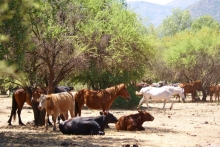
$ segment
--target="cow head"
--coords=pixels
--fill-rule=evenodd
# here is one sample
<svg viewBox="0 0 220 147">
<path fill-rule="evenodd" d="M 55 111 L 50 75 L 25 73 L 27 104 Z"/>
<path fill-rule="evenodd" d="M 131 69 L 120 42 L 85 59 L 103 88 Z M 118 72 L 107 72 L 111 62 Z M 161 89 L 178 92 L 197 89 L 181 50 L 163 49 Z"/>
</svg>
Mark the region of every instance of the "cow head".
<svg viewBox="0 0 220 147">
<path fill-rule="evenodd" d="M 198 81 L 194 81 L 193 84 L 195 85 L 196 89 L 196 90 L 201 91 L 203 90 L 202 84 L 201 80 L 196 80 Z"/>
<path fill-rule="evenodd" d="M 138 111 L 140 115 L 143 122 L 146 121 L 153 121 L 154 119 L 154 117 L 149 113 L 148 112 L 139 110 L 140 111 Z"/>
<path fill-rule="evenodd" d="M 130 96 L 129 91 L 128 93 L 127 86 L 124 84 L 120 84 L 115 87 L 116 91 L 118 91 L 118 95 L 122 96 L 124 98 L 128 101 L 131 99 Z"/>
<path fill-rule="evenodd" d="M 54 106 L 52 99 L 52 96 L 50 95 L 46 95 L 42 94 L 39 99 L 39 103 L 38 108 L 41 110 L 45 109 L 43 108 L 52 109 Z"/>
<path fill-rule="evenodd" d="M 39 103 L 38 108 L 39 110 L 43 110 L 45 108 L 46 104 L 46 95 L 42 94 L 39 99 Z"/>
<path fill-rule="evenodd" d="M 39 102 L 39 99 L 42 94 L 46 94 L 46 89 L 42 88 L 37 87 L 39 88 L 34 88 L 32 91 L 32 96 L 31 101 L 34 102 Z"/>
<path fill-rule="evenodd" d="M 178 87 L 179 89 L 179 93 L 178 93 L 180 97 L 181 97 L 184 102 L 185 102 L 185 97 L 186 99 L 184 92 L 184 88 Z"/>
<path fill-rule="evenodd" d="M 112 113 L 108 112 L 100 112 L 100 115 L 104 115 L 106 118 L 107 125 L 109 123 L 116 123 L 118 120 Z"/>
</svg>

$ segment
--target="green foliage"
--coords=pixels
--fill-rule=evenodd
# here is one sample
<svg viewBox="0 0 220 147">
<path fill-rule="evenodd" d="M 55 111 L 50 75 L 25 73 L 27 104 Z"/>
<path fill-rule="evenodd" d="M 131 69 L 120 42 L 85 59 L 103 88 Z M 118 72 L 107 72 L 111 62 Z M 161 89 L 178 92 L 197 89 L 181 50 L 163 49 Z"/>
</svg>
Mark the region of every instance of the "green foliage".
<svg viewBox="0 0 220 147">
<path fill-rule="evenodd" d="M 4 3 L 4 9 L 3 18 L 4 18 L 0 24 L 0 34 L 3 34 L 8 37 L 8 40 L 1 43 L 0 46 L 0 60 L 7 60 L 12 63 L 19 63 L 17 64 L 21 65 L 24 59 L 24 55 L 25 51 L 29 49 L 30 40 L 29 36 L 29 32 L 28 22 L 26 14 L 30 9 L 34 9 L 35 2 L 31 1 L 11 0 L 7 2 L 9 3 Z"/>
<path fill-rule="evenodd" d="M 191 28 L 196 31 L 202 29 L 202 27 L 206 27 L 205 26 L 210 28 L 213 29 L 219 30 L 220 28 L 220 27 L 219 23 L 215 20 L 214 19 L 213 17 L 208 15 L 203 15 L 205 16 L 202 16 L 193 21 Z"/>
<path fill-rule="evenodd" d="M 216 48 L 219 48 L 220 44 L 220 40 L 219 42 L 220 36 L 219 32 L 215 29 L 210 28 L 206 27 L 202 27 L 200 30 L 196 31 L 191 31 L 189 30 L 178 33 L 172 37 L 167 37 L 167 38 L 163 40 L 168 44 L 166 44 L 168 48 L 164 53 L 164 59 L 167 64 L 175 70 L 180 71 L 184 71 L 185 74 L 189 77 L 194 80 L 197 79 L 203 79 L 209 76 L 210 78 L 210 74 L 214 74 L 218 68 L 219 64 L 219 59 L 220 51 Z"/>
<path fill-rule="evenodd" d="M 116 83 L 120 81 L 124 81 L 125 83 L 129 79 L 139 79 L 142 77 L 146 67 L 146 61 L 154 55 L 152 48 L 152 38 L 146 35 L 146 29 L 137 18 L 134 13 L 125 9 L 124 5 L 113 0 L 104 1 L 100 0 L 91 0 L 87 1 L 83 1 L 81 4 L 84 9 L 84 17 L 88 18 L 80 24 L 79 28 L 83 35 L 84 36 L 79 35 L 78 43 L 83 44 L 86 46 L 85 54 L 88 55 L 87 59 L 89 59 L 88 68 L 86 72 L 84 68 L 84 73 L 77 76 L 76 81 L 88 82 L 89 85 L 97 84 L 98 85 L 102 85 L 102 87 L 97 87 L 102 88 L 109 85 L 109 83 Z"/>
<path fill-rule="evenodd" d="M 172 15 L 164 19 L 160 27 L 160 36 L 172 36 L 179 32 L 184 31 L 184 30 L 189 28 L 190 27 L 192 22 L 191 17 L 188 11 L 186 10 L 175 9 L 172 11 Z"/>
<path fill-rule="evenodd" d="M 129 86 L 127 87 L 130 95 L 130 99 L 131 97 L 130 101 L 126 101 L 124 98 L 120 97 L 116 98 L 111 107 L 111 108 L 116 109 L 134 109 L 138 106 L 139 102 L 142 99 L 136 95 L 135 92 L 136 88 L 132 86 Z"/>
<path fill-rule="evenodd" d="M 28 83 L 29 81 L 27 74 L 24 73 L 18 70 L 19 68 L 18 66 L 14 64 L 10 65 L 10 64 L 4 61 L 0 61 L 0 76 L 3 80 L 3 82 L 7 88 L 8 83 L 10 85 L 14 85 L 14 84 L 22 86 L 31 85 Z"/>
<path fill-rule="evenodd" d="M 5 1 L 0 1 L 0 26 L 2 22 L 2 21 L 6 20 L 11 19 L 13 12 L 14 11 L 8 11 L 9 7 L 8 9 L 8 0 L 3 0 Z M 0 43 L 6 41 L 8 41 L 8 36 L 7 38 L 6 34 L 0 33 Z"/>
</svg>

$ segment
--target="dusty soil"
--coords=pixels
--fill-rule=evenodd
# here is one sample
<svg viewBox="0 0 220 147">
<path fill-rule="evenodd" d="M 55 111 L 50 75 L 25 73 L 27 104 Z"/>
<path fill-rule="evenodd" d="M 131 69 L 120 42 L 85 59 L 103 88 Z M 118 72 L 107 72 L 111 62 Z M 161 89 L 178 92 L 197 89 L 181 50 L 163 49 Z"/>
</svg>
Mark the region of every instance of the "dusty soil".
<svg viewBox="0 0 220 147">
<path fill-rule="evenodd" d="M 28 146 L 47 146 L 45 147 L 54 146 L 97 147 L 119 147 L 128 144 L 131 146 L 135 145 L 139 147 L 205 147 L 220 147 L 220 104 L 215 102 L 213 103 L 208 102 L 202 103 L 193 103 L 189 101 L 185 103 L 177 102 L 174 105 L 173 110 L 169 110 L 170 103 L 166 103 L 166 110 L 161 109 L 164 105 L 161 103 L 149 103 L 150 107 L 148 111 L 155 117 L 155 120 L 151 122 L 146 122 L 142 125 L 145 127 L 145 131 L 135 131 L 131 132 L 127 131 L 116 131 L 114 124 L 110 124 L 110 129 L 105 129 L 105 136 L 100 136 L 64 135 L 59 131 L 59 127 L 54 133 L 51 126 L 47 132 L 44 132 L 44 127 L 34 127 L 26 122 L 34 121 L 33 112 L 30 106 L 25 104 L 21 114 L 22 120 L 26 125 L 22 126 L 18 126 L 18 120 L 12 122 L 13 126 L 8 126 L 7 121 L 9 117 L 11 109 L 11 97 L 1 96 L 0 99 L 0 146 L 8 147 L 11 146 L 19 146 L 23 147 Z M 123 115 L 125 115 L 137 113 L 137 110 L 112 110 L 111 112 L 118 118 Z M 84 109 L 82 112 L 82 116 L 95 116 L 99 115 L 99 110 L 88 110 Z M 142 104 L 142 109 L 145 109 L 146 104 Z"/>
</svg>

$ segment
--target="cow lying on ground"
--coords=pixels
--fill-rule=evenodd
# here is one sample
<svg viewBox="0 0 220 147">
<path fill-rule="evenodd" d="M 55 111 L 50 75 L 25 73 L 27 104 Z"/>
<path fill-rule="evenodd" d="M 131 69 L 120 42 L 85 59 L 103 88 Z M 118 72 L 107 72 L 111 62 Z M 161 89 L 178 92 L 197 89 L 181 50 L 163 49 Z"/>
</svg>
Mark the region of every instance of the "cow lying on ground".
<svg viewBox="0 0 220 147">
<path fill-rule="evenodd" d="M 59 114 L 59 113 L 63 113 L 65 120 L 69 119 L 68 118 L 68 109 L 72 118 L 73 117 L 75 116 L 74 110 L 75 111 L 75 104 L 74 96 L 76 92 L 61 92 L 61 93 L 45 95 L 41 95 L 41 96 L 39 99 L 39 104 L 38 108 L 41 110 L 46 109 L 45 122 L 48 120 L 50 114 L 51 116 L 52 114 L 52 118 L 54 123 L 53 129 L 55 132 L 56 128 L 56 120 Z M 45 130 L 49 129 L 48 128 L 47 123 L 46 123 L 45 124 Z"/>
<path fill-rule="evenodd" d="M 83 135 L 95 135 L 99 134 L 100 135 L 104 135 L 104 127 L 109 123 L 115 123 L 117 122 L 117 118 L 112 114 L 108 112 L 104 112 L 104 114 L 96 117 L 75 117 L 60 123 L 59 126 L 60 131 L 64 134 L 68 134 Z"/>
<path fill-rule="evenodd" d="M 144 130 L 146 129 L 142 126 L 145 121 L 153 121 L 154 119 L 154 117 L 149 113 L 145 111 L 138 111 L 138 113 L 137 114 L 133 114 L 126 116 L 124 116 L 120 117 L 118 121 L 115 125 L 117 130 L 122 130 L 135 131 Z"/>
</svg>

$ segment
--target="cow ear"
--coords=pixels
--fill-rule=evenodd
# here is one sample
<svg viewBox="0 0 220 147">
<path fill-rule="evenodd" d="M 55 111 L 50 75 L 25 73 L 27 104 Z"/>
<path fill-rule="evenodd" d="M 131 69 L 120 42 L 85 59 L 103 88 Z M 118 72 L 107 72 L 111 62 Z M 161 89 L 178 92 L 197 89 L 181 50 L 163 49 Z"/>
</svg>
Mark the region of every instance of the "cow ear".
<svg viewBox="0 0 220 147">
<path fill-rule="evenodd" d="M 137 111 L 140 113 L 143 111 L 139 110 Z"/>
<path fill-rule="evenodd" d="M 46 96 L 46 100 L 50 100 L 51 96 Z"/>
<path fill-rule="evenodd" d="M 103 114 L 106 116 L 108 115 L 108 112 L 105 111 Z"/>
</svg>

